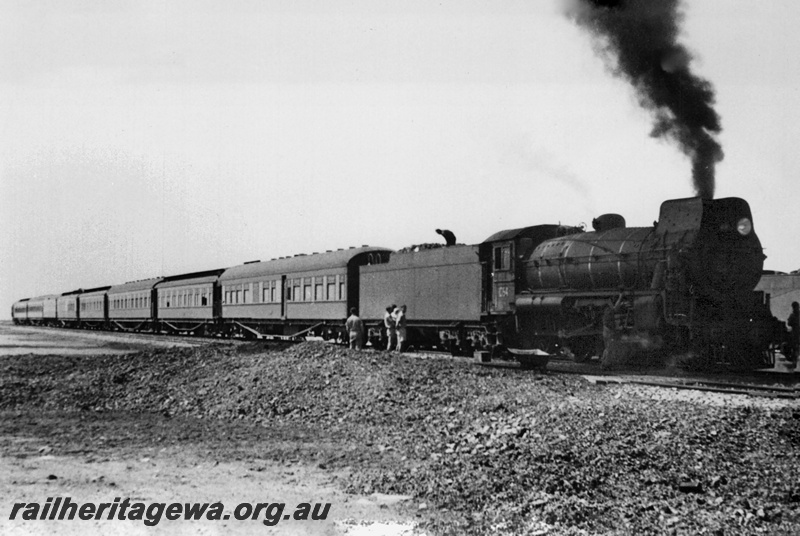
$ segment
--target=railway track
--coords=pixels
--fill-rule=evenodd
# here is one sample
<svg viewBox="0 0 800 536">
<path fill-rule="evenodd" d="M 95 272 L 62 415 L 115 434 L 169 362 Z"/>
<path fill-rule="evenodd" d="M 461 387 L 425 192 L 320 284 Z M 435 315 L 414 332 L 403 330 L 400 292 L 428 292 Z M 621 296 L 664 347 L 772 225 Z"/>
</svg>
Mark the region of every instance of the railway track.
<svg viewBox="0 0 800 536">
<path fill-rule="evenodd" d="M 800 399 L 800 388 L 794 387 L 743 383 L 721 382 L 702 380 L 690 380 L 660 381 L 636 378 L 609 377 L 592 378 L 593 382 L 599 384 L 633 384 L 683 390 L 689 390 L 729 394 L 737 394 L 757 397 L 791 399 Z"/>
<path fill-rule="evenodd" d="M 548 363 L 547 374 L 561 374 L 580 375 L 597 384 L 630 384 L 671 389 L 700 391 L 713 393 L 734 394 L 768 398 L 793 399 L 800 399 L 800 384 L 795 374 L 771 371 L 750 372 L 741 374 L 729 373 L 722 375 L 701 375 L 686 376 L 686 372 L 682 370 L 660 369 L 649 374 L 644 373 L 640 370 L 623 370 L 608 372 L 601 370 L 597 364 L 577 364 L 556 359 Z M 518 363 L 505 361 L 478 362 L 478 364 L 487 368 L 522 369 Z"/>
</svg>

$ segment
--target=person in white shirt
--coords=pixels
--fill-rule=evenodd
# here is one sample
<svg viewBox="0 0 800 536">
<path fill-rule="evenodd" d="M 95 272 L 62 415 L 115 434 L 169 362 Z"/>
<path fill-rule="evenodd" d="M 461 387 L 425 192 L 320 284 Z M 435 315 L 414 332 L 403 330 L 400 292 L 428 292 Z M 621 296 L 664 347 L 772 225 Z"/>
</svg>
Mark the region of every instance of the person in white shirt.
<svg viewBox="0 0 800 536">
<path fill-rule="evenodd" d="M 386 308 L 386 312 L 384 315 L 384 326 L 386 330 L 387 344 L 386 350 L 391 351 L 394 347 L 396 339 L 396 326 L 395 317 L 393 316 L 393 312 L 397 306 L 392 305 Z"/>
<path fill-rule="evenodd" d="M 350 311 L 351 314 L 346 321 L 346 326 L 349 336 L 349 347 L 352 349 L 362 349 L 364 337 L 364 328 L 363 321 L 358 317 L 356 308 L 351 308 Z"/>
<path fill-rule="evenodd" d="M 402 305 L 400 308 L 396 309 L 394 314 L 397 336 L 397 346 L 396 350 L 401 353 L 404 349 L 405 343 L 407 339 L 406 316 L 406 305 Z"/>
</svg>

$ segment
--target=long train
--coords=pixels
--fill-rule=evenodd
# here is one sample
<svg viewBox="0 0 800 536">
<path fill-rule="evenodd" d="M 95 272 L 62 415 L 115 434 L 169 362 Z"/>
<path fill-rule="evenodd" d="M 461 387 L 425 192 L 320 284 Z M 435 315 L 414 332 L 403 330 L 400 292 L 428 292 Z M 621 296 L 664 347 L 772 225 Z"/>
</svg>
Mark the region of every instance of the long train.
<svg viewBox="0 0 800 536">
<path fill-rule="evenodd" d="M 626 228 L 622 216 L 607 214 L 593 220 L 594 231 L 560 225 L 540 225 L 497 232 L 478 245 L 418 246 L 399 251 L 369 246 L 254 262 L 223 269 L 156 278 L 21 300 L 12 305 L 13 322 L 79 328 L 262 338 L 316 336 L 344 341 L 343 320 L 355 306 L 369 329 L 369 343 L 379 346 L 383 313 L 389 303 L 408 306 L 408 344 L 415 347 L 439 347 L 455 352 L 483 351 L 514 356 L 525 365 L 546 364 L 546 356 L 558 352 L 580 360 L 603 353 L 603 316 L 612 307 L 616 339 L 634 349 L 633 355 L 648 355 L 653 349 L 689 355 L 702 364 L 740 368 L 770 367 L 776 322 L 769 310 L 769 296 L 754 290 L 762 272 L 764 256 L 747 202 L 737 198 L 716 199 L 686 198 L 663 202 L 658 221 L 651 227 Z"/>
</svg>

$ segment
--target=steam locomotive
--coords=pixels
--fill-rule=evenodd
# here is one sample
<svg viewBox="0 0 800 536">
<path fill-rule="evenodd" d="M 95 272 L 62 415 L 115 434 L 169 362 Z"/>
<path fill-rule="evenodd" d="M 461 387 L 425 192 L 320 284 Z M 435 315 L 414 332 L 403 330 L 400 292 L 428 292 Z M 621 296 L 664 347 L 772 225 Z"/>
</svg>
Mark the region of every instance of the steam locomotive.
<svg viewBox="0 0 800 536">
<path fill-rule="evenodd" d="M 582 360 L 606 353 L 608 318 L 613 320 L 614 342 L 629 349 L 633 358 L 660 352 L 682 352 L 702 363 L 737 368 L 758 368 L 771 365 L 770 344 L 776 324 L 768 305 L 769 296 L 754 290 L 761 274 L 764 257 L 747 202 L 737 198 L 716 199 L 689 198 L 665 201 L 653 227 L 628 228 L 620 215 L 607 214 L 593 220 L 594 231 L 560 225 L 540 225 L 497 232 L 479 244 L 446 246 L 425 244 L 398 251 L 368 246 L 248 263 L 234 267 L 152 279 L 21 300 L 12 305 L 13 322 L 81 328 L 259 338 L 320 336 L 325 339 L 348 340 L 342 324 L 350 308 L 355 307 L 369 329 L 369 343 L 381 346 L 383 314 L 389 304 L 408 305 L 408 345 L 418 348 L 441 348 L 457 353 L 487 352 L 514 356 L 525 365 L 546 365 L 547 356 L 558 353 Z"/>
</svg>

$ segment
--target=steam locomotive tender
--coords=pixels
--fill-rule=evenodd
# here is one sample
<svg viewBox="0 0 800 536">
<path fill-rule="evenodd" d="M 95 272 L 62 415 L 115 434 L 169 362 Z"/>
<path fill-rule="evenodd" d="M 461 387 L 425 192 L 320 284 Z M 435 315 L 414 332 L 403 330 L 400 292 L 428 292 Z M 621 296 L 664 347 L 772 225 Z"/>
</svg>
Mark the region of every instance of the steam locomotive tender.
<svg viewBox="0 0 800 536">
<path fill-rule="evenodd" d="M 764 293 L 753 291 L 760 277 L 764 258 L 747 202 L 737 198 L 713 200 L 690 198 L 663 202 L 658 223 L 646 228 L 627 228 L 619 215 L 605 215 L 594 220 L 595 232 L 584 232 L 580 226 L 540 225 L 497 232 L 480 244 L 439 247 L 412 247 L 402 251 L 365 247 L 249 263 L 229 268 L 159 278 L 21 300 L 12 305 L 13 322 L 83 328 L 248 337 L 300 337 L 314 334 L 327 339 L 348 340 L 342 325 L 350 307 L 357 307 L 369 330 L 370 343 L 381 346 L 381 325 L 386 306 L 407 304 L 409 346 L 445 348 L 458 354 L 484 350 L 497 354 L 511 353 L 524 364 L 543 365 L 547 358 L 542 354 L 563 353 L 580 360 L 603 353 L 603 315 L 617 301 L 615 321 L 619 342 L 643 356 L 652 350 L 685 352 L 706 363 L 738 368 L 756 368 L 772 364 L 769 349 L 774 323 Z"/>
</svg>

